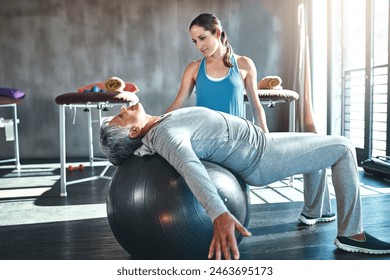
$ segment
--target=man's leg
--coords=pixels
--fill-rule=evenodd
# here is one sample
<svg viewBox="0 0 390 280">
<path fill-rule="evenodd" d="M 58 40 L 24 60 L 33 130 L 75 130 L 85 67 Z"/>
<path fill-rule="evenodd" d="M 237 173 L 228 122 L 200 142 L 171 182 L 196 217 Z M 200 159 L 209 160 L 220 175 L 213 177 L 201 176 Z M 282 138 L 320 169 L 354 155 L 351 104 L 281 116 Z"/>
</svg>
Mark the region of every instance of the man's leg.
<svg viewBox="0 0 390 280">
<path fill-rule="evenodd" d="M 303 223 L 309 225 L 313 225 L 319 222 L 327 222 L 334 221 L 336 217 L 335 213 L 331 213 L 331 204 L 329 195 L 329 191 L 327 179 L 327 173 L 326 169 L 322 169 L 317 172 L 308 173 L 303 175 L 304 179 L 304 204 L 299 220 Z M 318 191 L 312 191 L 316 189 Z"/>
<path fill-rule="evenodd" d="M 322 202 L 324 197 L 325 175 L 321 170 L 332 167 L 332 179 L 335 190 L 336 196 L 338 220 L 338 235 L 347 236 L 362 232 L 360 199 L 359 190 L 359 180 L 355 156 L 355 151 L 349 140 L 345 137 L 333 136 L 324 136 L 316 134 L 306 133 L 271 133 L 266 135 L 266 143 L 263 155 L 259 163 L 259 169 L 250 177 L 258 181 L 258 185 L 264 185 L 284 178 L 296 174 L 303 174 L 310 181 L 305 183 L 305 198 L 311 197 L 313 201 L 307 202 L 315 208 L 313 212 L 317 211 L 321 212 Z M 318 203 L 318 205 L 313 206 L 313 203 Z"/>
</svg>

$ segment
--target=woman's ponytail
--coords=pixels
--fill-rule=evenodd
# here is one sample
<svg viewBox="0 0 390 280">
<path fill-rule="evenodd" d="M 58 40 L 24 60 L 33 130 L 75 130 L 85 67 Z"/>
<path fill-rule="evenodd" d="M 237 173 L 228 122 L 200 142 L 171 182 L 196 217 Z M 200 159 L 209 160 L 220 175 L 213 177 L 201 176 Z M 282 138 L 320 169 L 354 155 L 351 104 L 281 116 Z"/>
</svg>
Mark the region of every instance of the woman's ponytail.
<svg viewBox="0 0 390 280">
<path fill-rule="evenodd" d="M 222 30 L 221 35 L 221 40 L 222 44 L 226 46 L 226 52 L 223 58 L 223 62 L 226 67 L 233 67 L 233 65 L 230 60 L 232 55 L 233 55 L 232 48 L 227 39 L 227 36 L 224 30 L 223 32 Z"/>
</svg>

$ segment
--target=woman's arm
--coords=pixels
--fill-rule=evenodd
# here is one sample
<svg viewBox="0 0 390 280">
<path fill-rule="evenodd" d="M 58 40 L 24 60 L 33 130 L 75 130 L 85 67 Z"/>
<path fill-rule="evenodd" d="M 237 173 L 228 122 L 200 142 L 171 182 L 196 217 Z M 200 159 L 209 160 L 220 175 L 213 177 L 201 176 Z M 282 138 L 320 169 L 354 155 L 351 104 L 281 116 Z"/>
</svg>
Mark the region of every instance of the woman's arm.
<svg viewBox="0 0 390 280">
<path fill-rule="evenodd" d="M 262 128 L 264 132 L 268 133 L 269 131 L 266 120 L 266 117 L 264 109 L 258 97 L 257 90 L 257 72 L 256 67 L 253 61 L 249 57 L 240 56 L 237 60 L 240 71 L 243 78 L 244 84 L 247 94 L 248 99 L 251 106 L 253 117 L 254 115 L 255 124 Z"/>
<path fill-rule="evenodd" d="M 193 91 L 195 84 L 197 74 L 200 61 L 199 60 L 193 62 L 188 65 L 183 74 L 181 84 L 177 95 L 174 101 L 168 108 L 165 112 L 169 112 L 183 107 L 185 103 L 190 97 L 190 96 Z"/>
</svg>

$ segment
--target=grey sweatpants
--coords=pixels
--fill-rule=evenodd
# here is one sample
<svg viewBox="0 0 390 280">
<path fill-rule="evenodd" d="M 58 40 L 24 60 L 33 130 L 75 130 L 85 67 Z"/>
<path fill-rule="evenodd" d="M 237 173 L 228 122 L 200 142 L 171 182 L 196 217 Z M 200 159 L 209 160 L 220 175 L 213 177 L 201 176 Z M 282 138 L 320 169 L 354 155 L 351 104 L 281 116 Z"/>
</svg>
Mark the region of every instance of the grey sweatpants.
<svg viewBox="0 0 390 280">
<path fill-rule="evenodd" d="M 323 201 L 329 201 L 328 196 L 329 196 L 326 177 L 326 168 L 331 167 L 332 179 L 335 191 L 337 207 L 337 214 L 338 236 L 350 236 L 362 232 L 363 230 L 361 215 L 361 204 L 359 192 L 359 180 L 355 153 L 355 149 L 349 140 L 344 137 L 333 136 L 331 137 L 314 134 L 302 133 L 274 133 L 270 134 L 266 134 L 266 139 L 265 148 L 257 170 L 249 177 L 250 181 L 256 181 L 258 185 L 264 185 L 284 178 L 296 174 L 303 174 L 304 178 L 304 205 L 302 213 L 311 217 L 321 217 L 321 214 L 330 212 L 330 204 Z M 260 168 L 265 166 L 273 168 Z M 283 164 L 279 164 L 282 160 Z"/>
</svg>

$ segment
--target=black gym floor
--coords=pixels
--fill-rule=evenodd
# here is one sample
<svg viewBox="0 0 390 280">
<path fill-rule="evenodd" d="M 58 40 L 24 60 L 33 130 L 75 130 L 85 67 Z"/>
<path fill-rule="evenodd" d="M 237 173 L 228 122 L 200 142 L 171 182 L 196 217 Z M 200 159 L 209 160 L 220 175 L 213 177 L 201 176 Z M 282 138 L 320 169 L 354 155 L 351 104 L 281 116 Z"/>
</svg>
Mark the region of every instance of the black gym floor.
<svg viewBox="0 0 390 280">
<path fill-rule="evenodd" d="M 111 232 L 106 215 L 105 205 L 109 184 L 108 180 L 101 179 L 68 186 L 68 196 L 64 198 L 59 196 L 60 173 L 58 164 L 23 164 L 21 174 L 16 173 L 13 167 L 0 166 L 0 259 L 5 260 L 131 260 L 132 258 L 118 243 Z M 250 222 L 248 227 L 253 237 L 244 238 L 240 245 L 241 258 L 246 260 L 390 260 L 390 255 L 370 255 L 344 252 L 337 249 L 333 243 L 336 233 L 336 222 L 319 224 L 312 226 L 303 225 L 297 221 L 302 205 L 301 180 L 298 175 L 294 183 L 294 188 L 287 186 L 285 182 L 263 187 L 253 187 Z M 363 218 L 365 229 L 374 236 L 390 242 L 390 183 L 376 178 L 368 177 L 361 170 L 362 188 Z M 79 178 L 100 173 L 103 167 L 86 167 L 83 172 L 74 172 L 67 179 Z M 111 166 L 109 174 L 115 170 Z M 336 200 L 332 199 L 334 208 Z"/>
</svg>

